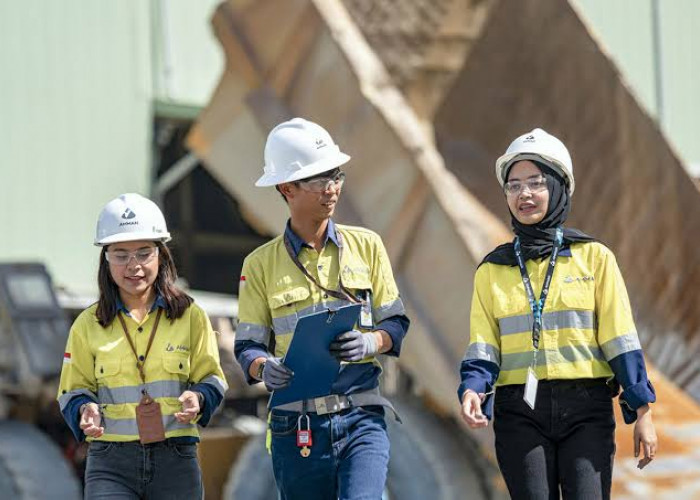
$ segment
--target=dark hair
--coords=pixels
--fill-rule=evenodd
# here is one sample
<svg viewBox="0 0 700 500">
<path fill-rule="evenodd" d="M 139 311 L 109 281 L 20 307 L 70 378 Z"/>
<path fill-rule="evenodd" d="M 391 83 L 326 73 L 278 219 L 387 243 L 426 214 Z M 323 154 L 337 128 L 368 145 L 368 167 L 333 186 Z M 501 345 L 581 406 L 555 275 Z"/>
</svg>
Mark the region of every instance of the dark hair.
<svg viewBox="0 0 700 500">
<path fill-rule="evenodd" d="M 159 252 L 159 264 L 158 273 L 154 285 L 156 293 L 162 296 L 166 304 L 166 317 L 173 320 L 181 317 L 192 302 L 192 298 L 176 286 L 177 272 L 170 250 L 164 243 L 156 242 Z M 110 325 L 117 316 L 117 299 L 119 295 L 119 290 L 111 275 L 106 257 L 107 245 L 101 250 L 98 274 L 99 298 L 96 313 L 99 324 L 103 327 Z"/>
</svg>

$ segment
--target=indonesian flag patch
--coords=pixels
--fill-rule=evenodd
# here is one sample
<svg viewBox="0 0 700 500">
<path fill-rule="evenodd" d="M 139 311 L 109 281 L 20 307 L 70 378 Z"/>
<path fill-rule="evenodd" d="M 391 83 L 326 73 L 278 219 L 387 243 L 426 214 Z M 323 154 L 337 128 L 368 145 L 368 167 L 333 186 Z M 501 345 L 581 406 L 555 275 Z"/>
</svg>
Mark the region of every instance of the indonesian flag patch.
<svg viewBox="0 0 700 500">
<path fill-rule="evenodd" d="M 63 362 L 64 364 L 69 363 L 71 363 L 71 353 L 67 352 L 64 353 Z"/>
<path fill-rule="evenodd" d="M 241 275 L 239 283 L 239 291 L 243 288 L 246 283 L 246 277 L 243 275 Z"/>
</svg>

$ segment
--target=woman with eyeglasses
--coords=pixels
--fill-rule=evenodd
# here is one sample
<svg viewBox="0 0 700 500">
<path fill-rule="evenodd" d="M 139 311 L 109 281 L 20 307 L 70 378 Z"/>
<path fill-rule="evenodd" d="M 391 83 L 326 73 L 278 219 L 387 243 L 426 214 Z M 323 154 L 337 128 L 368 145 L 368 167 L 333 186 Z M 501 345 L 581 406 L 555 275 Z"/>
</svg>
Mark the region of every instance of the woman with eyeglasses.
<svg viewBox="0 0 700 500">
<path fill-rule="evenodd" d="M 647 376 L 643 354 L 636 331 L 625 285 L 612 251 L 581 231 L 564 227 L 575 185 L 571 157 L 563 142 L 539 128 L 517 138 L 496 162 L 496 175 L 504 189 L 515 235 L 514 242 L 501 245 L 485 257 L 475 275 L 470 324 L 470 342 L 461 365 L 460 401 L 463 420 L 472 428 L 486 427 L 493 414 L 497 460 L 513 499 L 554 499 L 563 498 L 588 499 L 610 498 L 615 424 L 612 399 L 622 390 L 619 400 L 626 424 L 634 423 L 634 448 L 640 470 L 656 456 L 657 440 L 649 404 L 655 401 L 655 391 Z"/>
<path fill-rule="evenodd" d="M 80 314 L 72 326 L 67 343 L 58 397 L 62 414 L 78 441 L 89 440 L 89 446 L 85 479 L 85 498 L 110 498 L 183 499 L 202 498 L 203 490 L 197 455 L 198 425 L 206 426 L 228 388 L 220 365 L 216 338 L 206 314 L 190 297 L 175 285 L 177 274 L 171 254 L 165 243 L 171 239 L 163 215 L 155 203 L 137 194 L 124 194 L 108 203 L 98 217 L 95 245 L 101 247 L 98 275 L 99 300 Z"/>
</svg>

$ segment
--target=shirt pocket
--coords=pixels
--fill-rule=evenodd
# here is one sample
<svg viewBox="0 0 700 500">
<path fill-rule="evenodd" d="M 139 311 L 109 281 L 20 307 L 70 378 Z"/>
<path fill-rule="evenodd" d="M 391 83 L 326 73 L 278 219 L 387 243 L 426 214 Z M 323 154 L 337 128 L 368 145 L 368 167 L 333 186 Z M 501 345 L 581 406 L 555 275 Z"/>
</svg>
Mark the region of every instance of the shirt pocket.
<svg viewBox="0 0 700 500">
<path fill-rule="evenodd" d="M 178 353 L 168 353 L 163 356 L 163 367 L 166 372 L 172 376 L 176 376 L 182 382 L 187 382 L 190 374 L 190 360 L 189 355 Z"/>
<path fill-rule="evenodd" d="M 123 377 L 122 368 L 120 359 L 111 359 L 108 357 L 98 357 L 95 362 L 94 371 L 95 377 L 98 385 L 114 386 L 121 382 Z"/>
<path fill-rule="evenodd" d="M 287 288 L 283 290 L 277 291 L 269 295 L 268 302 L 272 315 L 272 328 L 276 335 L 290 334 L 294 331 L 299 314 L 301 311 L 300 303 L 307 300 L 310 296 L 310 291 L 305 287 L 298 286 L 291 288 Z"/>
<path fill-rule="evenodd" d="M 559 291 L 559 299 L 566 309 L 573 310 L 588 310 L 593 311 L 595 308 L 595 291 L 593 283 L 570 283 L 562 286 L 562 287 Z"/>
</svg>

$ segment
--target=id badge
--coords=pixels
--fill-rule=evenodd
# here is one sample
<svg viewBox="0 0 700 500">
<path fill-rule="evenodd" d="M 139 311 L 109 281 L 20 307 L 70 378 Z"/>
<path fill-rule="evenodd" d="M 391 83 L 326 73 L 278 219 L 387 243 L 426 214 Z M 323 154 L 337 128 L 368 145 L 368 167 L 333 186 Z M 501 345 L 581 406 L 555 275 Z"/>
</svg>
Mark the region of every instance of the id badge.
<svg viewBox="0 0 700 500">
<path fill-rule="evenodd" d="M 535 409 L 536 397 L 537 396 L 538 380 L 532 367 L 529 367 L 528 369 L 526 382 L 524 392 L 523 398 L 527 405 L 533 410 Z"/>
<path fill-rule="evenodd" d="M 135 409 L 137 425 L 141 444 L 146 444 L 160 442 L 166 440 L 160 404 L 151 398 L 148 394 L 144 394 Z"/>
<path fill-rule="evenodd" d="M 361 291 L 362 303 L 359 321 L 359 326 L 364 329 L 373 329 L 374 325 L 372 315 L 372 298 L 371 291 L 367 290 Z"/>
</svg>

